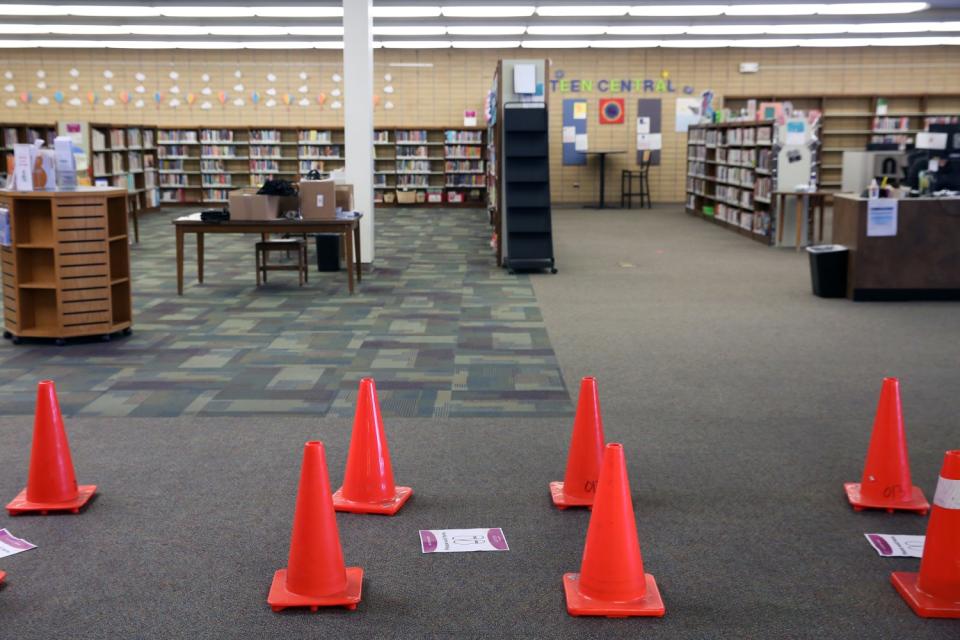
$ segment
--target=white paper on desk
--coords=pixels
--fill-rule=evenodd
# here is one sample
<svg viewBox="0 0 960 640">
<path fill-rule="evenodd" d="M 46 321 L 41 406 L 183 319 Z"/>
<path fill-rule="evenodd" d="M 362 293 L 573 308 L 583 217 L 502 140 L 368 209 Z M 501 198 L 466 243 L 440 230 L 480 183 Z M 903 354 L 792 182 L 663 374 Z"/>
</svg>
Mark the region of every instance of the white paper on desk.
<svg viewBox="0 0 960 640">
<path fill-rule="evenodd" d="M 536 66 L 532 64 L 516 64 L 514 67 L 514 82 L 513 91 L 517 94 L 536 94 Z"/>
<path fill-rule="evenodd" d="M 868 541 L 881 557 L 907 557 L 922 558 L 925 536 L 870 533 L 864 534 Z"/>
<path fill-rule="evenodd" d="M 575 143 L 576 133 L 576 128 L 573 126 L 564 126 L 562 129 L 562 143 Z"/>
<path fill-rule="evenodd" d="M 508 551 L 509 547 L 501 528 L 492 528 L 486 529 L 469 529 L 419 530 L 422 553 L 474 552 L 479 551 Z"/>
<path fill-rule="evenodd" d="M 588 150 L 587 137 L 587 133 L 581 134 L 576 134 L 575 139 L 575 150 L 579 152 L 585 152 Z"/>
<path fill-rule="evenodd" d="M 867 205 L 867 237 L 891 237 L 897 235 L 898 212 L 898 200 L 889 198 L 882 198 L 878 199 L 869 199 Z"/>
<path fill-rule="evenodd" d="M 25 540 L 13 536 L 6 528 L 0 530 L 0 558 L 15 554 L 35 548 L 37 546 Z"/>
<path fill-rule="evenodd" d="M 650 117 L 641 116 L 637 118 L 637 134 L 650 134 Z"/>
<path fill-rule="evenodd" d="M 662 134 L 657 133 L 653 134 L 648 133 L 646 134 L 641 134 L 637 133 L 637 150 L 650 150 L 650 151 L 662 149 Z"/>
</svg>

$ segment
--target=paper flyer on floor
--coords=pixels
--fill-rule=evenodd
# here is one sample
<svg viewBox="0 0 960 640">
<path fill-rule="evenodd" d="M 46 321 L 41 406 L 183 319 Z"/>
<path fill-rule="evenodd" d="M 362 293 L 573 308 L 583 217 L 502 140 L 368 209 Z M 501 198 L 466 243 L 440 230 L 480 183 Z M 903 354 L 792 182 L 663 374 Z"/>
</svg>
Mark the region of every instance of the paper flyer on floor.
<svg viewBox="0 0 960 640">
<path fill-rule="evenodd" d="M 25 540 L 13 536 L 6 528 L 0 530 L 0 558 L 12 555 L 35 548 L 37 546 Z"/>
<path fill-rule="evenodd" d="M 906 535 L 866 533 L 865 537 L 878 554 L 884 557 L 907 557 L 922 558 L 925 536 L 915 535 Z"/>
<path fill-rule="evenodd" d="M 503 531 L 499 528 L 477 529 L 419 530 L 422 553 L 430 553 L 489 551 L 505 551 L 509 550 Z"/>
</svg>

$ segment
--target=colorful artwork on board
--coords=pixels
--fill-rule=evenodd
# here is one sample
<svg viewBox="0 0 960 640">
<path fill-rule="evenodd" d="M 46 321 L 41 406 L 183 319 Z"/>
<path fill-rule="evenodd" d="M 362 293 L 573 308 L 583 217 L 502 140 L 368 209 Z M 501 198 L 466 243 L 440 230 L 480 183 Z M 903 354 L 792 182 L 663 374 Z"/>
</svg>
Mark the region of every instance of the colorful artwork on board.
<svg viewBox="0 0 960 640">
<path fill-rule="evenodd" d="M 603 125 L 618 124 L 623 124 L 625 120 L 625 104 L 623 98 L 601 98 L 599 102 L 598 114 L 599 118 L 599 124 Z"/>
</svg>

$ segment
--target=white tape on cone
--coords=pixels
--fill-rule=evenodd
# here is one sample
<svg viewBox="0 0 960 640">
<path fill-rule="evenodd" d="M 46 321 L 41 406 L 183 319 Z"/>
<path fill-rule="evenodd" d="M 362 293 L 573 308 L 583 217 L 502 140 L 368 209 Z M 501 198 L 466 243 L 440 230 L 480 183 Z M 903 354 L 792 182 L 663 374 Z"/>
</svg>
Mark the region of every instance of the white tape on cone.
<svg viewBox="0 0 960 640">
<path fill-rule="evenodd" d="M 937 488 L 933 500 L 934 505 L 947 509 L 960 510 L 960 480 L 954 479 L 948 479 L 941 476 L 939 478 Z"/>
</svg>

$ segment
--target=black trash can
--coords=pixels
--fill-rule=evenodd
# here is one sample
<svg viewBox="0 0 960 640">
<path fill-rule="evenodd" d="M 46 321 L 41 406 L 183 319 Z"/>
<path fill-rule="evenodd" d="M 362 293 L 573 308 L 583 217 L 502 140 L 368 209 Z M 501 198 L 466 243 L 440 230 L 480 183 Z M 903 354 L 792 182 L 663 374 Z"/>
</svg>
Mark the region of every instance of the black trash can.
<svg viewBox="0 0 960 640">
<path fill-rule="evenodd" d="M 316 247 L 318 271 L 325 272 L 340 271 L 340 242 L 341 236 L 338 234 L 332 234 L 320 233 L 316 235 Z"/>
<path fill-rule="evenodd" d="M 810 261 L 810 268 L 813 292 L 817 297 L 832 298 L 845 297 L 847 285 L 847 266 L 849 254 L 849 249 L 841 245 L 818 245 L 807 247 Z"/>
</svg>

